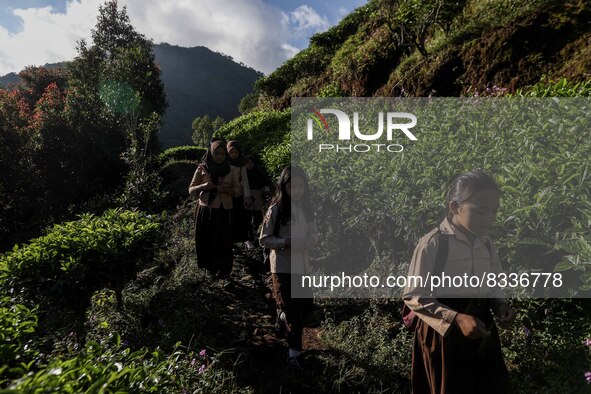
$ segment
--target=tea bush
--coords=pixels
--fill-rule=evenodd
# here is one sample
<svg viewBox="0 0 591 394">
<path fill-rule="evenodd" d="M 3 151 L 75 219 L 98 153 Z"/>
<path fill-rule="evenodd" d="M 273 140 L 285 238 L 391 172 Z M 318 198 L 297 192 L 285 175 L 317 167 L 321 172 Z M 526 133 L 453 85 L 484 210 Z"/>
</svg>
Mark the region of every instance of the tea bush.
<svg viewBox="0 0 591 394">
<path fill-rule="evenodd" d="M 36 308 L 30 309 L 25 305 L 17 303 L 15 299 L 5 296 L 0 299 L 0 364 L 0 388 L 9 376 L 20 376 L 27 372 L 32 365 L 31 362 L 36 354 L 32 342 L 33 334 L 37 326 Z"/>
<path fill-rule="evenodd" d="M 311 184 L 323 206 L 323 222 L 340 223 L 359 234 L 371 234 L 374 247 L 395 261 L 408 261 L 417 239 L 438 225 L 443 218 L 446 192 L 453 179 L 460 173 L 477 168 L 487 169 L 495 175 L 502 191 L 501 206 L 496 224 L 491 233 L 510 272 L 544 268 L 544 272 L 552 271 L 560 263 L 571 263 L 588 273 L 589 244 L 583 236 L 589 232 L 591 175 L 587 158 L 591 155 L 591 139 L 586 131 L 586 121 L 568 101 L 551 101 L 544 99 L 511 98 L 500 101 L 496 99 L 479 99 L 462 106 L 460 121 L 447 104 L 456 105 L 445 99 L 423 100 L 414 113 L 421 117 L 423 126 L 417 140 L 405 144 L 405 150 L 395 158 L 377 159 L 376 155 L 349 154 L 332 150 L 310 157 L 304 147 L 299 153 L 301 163 L 309 173 Z M 581 286 L 589 283 L 588 277 L 574 278 Z M 504 121 L 507 116 L 513 117 L 510 126 Z M 520 110 L 525 104 L 529 106 L 529 111 Z M 335 205 L 335 209 L 327 209 L 329 203 Z"/>
<path fill-rule="evenodd" d="M 163 203 L 166 208 L 173 209 L 184 199 L 188 198 L 188 187 L 191 181 L 197 167 L 196 161 L 190 160 L 181 160 L 171 159 L 162 166 L 160 173 L 163 180 L 163 190 L 166 194 Z"/>
<path fill-rule="evenodd" d="M 227 123 L 219 130 L 214 135 L 225 138 L 227 141 L 235 139 L 240 142 L 243 152 L 261 156 L 266 146 L 273 146 L 282 142 L 285 134 L 290 131 L 291 110 L 284 111 L 254 112 L 239 117 Z"/>
<path fill-rule="evenodd" d="M 31 240 L 28 244 L 14 247 L 12 251 L 0 256 L 0 264 L 6 278 L 6 287 L 16 289 L 23 287 L 24 292 L 34 300 L 45 297 L 55 300 L 66 300 L 71 301 L 85 299 L 96 289 L 109 284 L 114 284 L 119 293 L 124 281 L 130 279 L 135 272 L 137 264 L 151 258 L 153 250 L 159 239 L 159 224 L 157 219 L 139 212 L 116 209 L 106 211 L 101 217 L 88 214 L 81 215 L 79 220 L 56 225 L 44 236 Z"/>
<path fill-rule="evenodd" d="M 585 81 L 576 83 L 572 82 L 565 78 L 561 78 L 557 81 L 553 81 L 545 76 L 541 78 L 540 82 L 530 87 L 519 89 L 513 94 L 508 96 L 523 97 L 587 97 L 591 96 L 591 81 Z"/>
<path fill-rule="evenodd" d="M 291 133 L 289 133 L 284 135 L 283 141 L 276 145 L 272 145 L 265 147 L 262 156 L 262 160 L 271 177 L 272 180 L 276 179 L 280 174 L 283 168 L 291 163 Z"/>
<path fill-rule="evenodd" d="M 196 161 L 200 161 L 203 156 L 206 153 L 207 149 L 203 147 L 193 146 L 177 146 L 166 150 L 159 155 L 159 159 L 163 166 L 170 161 L 180 161 L 185 160 Z"/>
</svg>

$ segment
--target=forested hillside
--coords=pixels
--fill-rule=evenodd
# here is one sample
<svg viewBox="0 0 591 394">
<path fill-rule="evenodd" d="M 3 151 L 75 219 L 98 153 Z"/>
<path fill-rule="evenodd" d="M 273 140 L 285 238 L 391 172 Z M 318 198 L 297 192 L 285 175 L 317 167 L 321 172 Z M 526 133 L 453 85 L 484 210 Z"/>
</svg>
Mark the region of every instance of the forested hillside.
<svg viewBox="0 0 591 394">
<path fill-rule="evenodd" d="M 161 70 L 161 77 L 168 103 L 168 107 L 162 119 L 162 125 L 158 138 L 163 148 L 191 144 L 192 122 L 197 117 L 207 115 L 213 118 L 220 116 L 227 121 L 239 115 L 238 105 L 243 97 L 252 92 L 255 81 L 260 78 L 262 74 L 242 64 L 238 64 L 228 56 L 214 52 L 204 47 L 185 48 L 166 44 L 155 44 L 153 48 L 155 59 Z M 15 72 L 0 77 L 0 87 L 7 87 L 22 80 Z M 66 63 L 47 64 L 43 68 L 66 68 Z"/>
<path fill-rule="evenodd" d="M 164 148 L 181 145 L 191 144 L 192 122 L 196 117 L 208 115 L 212 118 L 219 116 L 226 120 L 239 116 L 238 105 L 241 98 L 252 92 L 255 81 L 260 78 L 262 74 L 242 64 L 238 64 L 229 57 L 212 51 L 204 47 L 184 48 L 162 44 L 154 45 L 155 58 L 162 71 L 162 80 L 168 100 L 169 106 L 163 118 L 160 140 Z"/>
</svg>

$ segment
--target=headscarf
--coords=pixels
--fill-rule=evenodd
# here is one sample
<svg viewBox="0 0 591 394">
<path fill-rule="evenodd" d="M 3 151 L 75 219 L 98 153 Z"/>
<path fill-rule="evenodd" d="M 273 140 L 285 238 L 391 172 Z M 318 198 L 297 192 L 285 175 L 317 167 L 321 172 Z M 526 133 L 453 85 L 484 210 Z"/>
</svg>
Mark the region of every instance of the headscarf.
<svg viewBox="0 0 591 394">
<path fill-rule="evenodd" d="M 223 162 L 219 164 L 214 161 L 213 155 L 214 151 L 220 147 L 224 147 L 224 141 L 214 141 L 211 145 L 207 152 L 206 157 L 202 165 L 209 174 L 213 183 L 217 185 L 222 182 L 220 181 L 231 171 L 230 165 L 230 161 L 228 155 Z"/>
<path fill-rule="evenodd" d="M 209 148 L 211 147 L 213 143 L 217 141 L 221 141 L 225 143 L 225 139 L 222 137 L 213 136 L 208 143 L 208 150 L 206 150 L 201 159 L 202 162 L 205 162 L 206 160 Z"/>
<path fill-rule="evenodd" d="M 224 141 L 213 141 L 211 145 L 206 154 L 206 157 L 204 161 L 201 165 L 206 171 L 210 176 L 212 182 L 217 185 L 221 184 L 222 180 L 231 170 L 229 158 L 226 154 L 225 161 L 219 164 L 215 162 L 213 158 L 213 154 L 216 149 L 220 147 L 225 147 Z M 209 190 L 208 204 L 210 204 L 215 198 L 217 194 L 217 189 Z"/>
<path fill-rule="evenodd" d="M 242 151 L 239 142 L 236 140 L 232 140 L 227 142 L 226 148 L 228 152 L 229 153 L 231 149 L 237 149 L 239 153 L 239 156 L 235 159 L 231 159 L 230 157 L 230 164 L 234 166 L 241 167 L 243 166 Z"/>
</svg>

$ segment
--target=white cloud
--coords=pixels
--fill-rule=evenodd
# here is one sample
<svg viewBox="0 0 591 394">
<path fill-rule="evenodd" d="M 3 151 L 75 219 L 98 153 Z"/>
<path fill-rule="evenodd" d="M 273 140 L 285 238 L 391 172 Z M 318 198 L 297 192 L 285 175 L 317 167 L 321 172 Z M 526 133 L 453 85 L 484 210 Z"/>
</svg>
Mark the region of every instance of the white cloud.
<svg viewBox="0 0 591 394">
<path fill-rule="evenodd" d="M 84 4 L 76 1 L 70 2 L 67 7 L 66 14 L 52 13 L 52 7 L 21 9 L 16 9 L 12 12 L 23 20 L 23 29 L 14 35 L 0 26 L 0 71 L 0 75 L 13 71 L 19 71 L 28 65 L 41 65 L 73 58 L 76 53 L 75 49 L 77 41 L 82 38 L 88 38 L 90 34 L 90 28 L 95 24 L 98 7 L 100 0 L 84 0 Z"/>
<path fill-rule="evenodd" d="M 135 29 L 157 43 L 162 42 L 186 47 L 205 46 L 215 51 L 222 52 L 258 70 L 268 73 L 299 51 L 296 40 L 302 36 L 328 29 L 329 24 L 325 16 L 321 16 L 311 7 L 303 5 L 287 13 L 260 0 L 119 0 L 119 6 L 127 6 L 129 18 Z M 23 30 L 13 35 L 0 26 L 0 75 L 20 70 L 27 65 L 38 65 L 72 59 L 76 54 L 76 40 L 90 37 L 90 30 L 95 26 L 98 7 L 106 0 L 68 0 L 66 14 L 54 13 L 50 7 L 41 8 L 17 9 L 12 11 L 23 20 Z"/>
<path fill-rule="evenodd" d="M 131 20 L 137 30 L 159 42 L 165 42 L 187 47 L 201 45 L 229 55 L 235 59 L 266 73 L 270 72 L 294 53 L 284 46 L 290 42 L 290 26 L 285 24 L 285 16 L 279 8 L 266 4 L 259 0 L 185 0 L 177 1 L 145 0 L 141 1 L 129 0 L 127 4 Z"/>
<path fill-rule="evenodd" d="M 323 31 L 329 28 L 330 24 L 325 16 L 319 15 L 314 9 L 307 5 L 301 5 L 289 14 L 289 19 L 290 21 L 298 32 Z"/>
</svg>

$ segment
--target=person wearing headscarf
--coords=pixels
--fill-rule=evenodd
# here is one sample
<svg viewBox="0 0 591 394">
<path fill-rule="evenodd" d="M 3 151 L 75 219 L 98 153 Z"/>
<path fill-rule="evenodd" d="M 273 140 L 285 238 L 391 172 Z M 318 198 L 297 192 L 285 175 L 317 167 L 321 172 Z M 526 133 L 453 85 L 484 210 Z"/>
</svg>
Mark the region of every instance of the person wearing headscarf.
<svg viewBox="0 0 591 394">
<path fill-rule="evenodd" d="M 227 279 L 232 271 L 233 260 L 232 249 L 232 227 L 233 219 L 232 214 L 233 202 L 232 198 L 242 192 L 239 180 L 239 171 L 231 166 L 225 143 L 221 141 L 213 141 L 207 152 L 203 161 L 198 165 L 188 189 L 190 195 L 198 199 L 198 203 L 195 216 L 195 238 L 198 266 L 210 272 L 217 279 Z"/>
<path fill-rule="evenodd" d="M 249 221 L 249 216 L 245 209 L 250 207 L 252 199 L 246 171 L 243 161 L 242 151 L 239 142 L 235 140 L 229 140 L 226 146 L 230 160 L 230 164 L 235 167 L 236 167 L 239 173 L 239 178 L 241 186 L 241 193 L 233 197 L 233 216 L 234 220 L 233 224 L 232 237 L 234 243 L 244 242 L 248 240 Z"/>
</svg>

